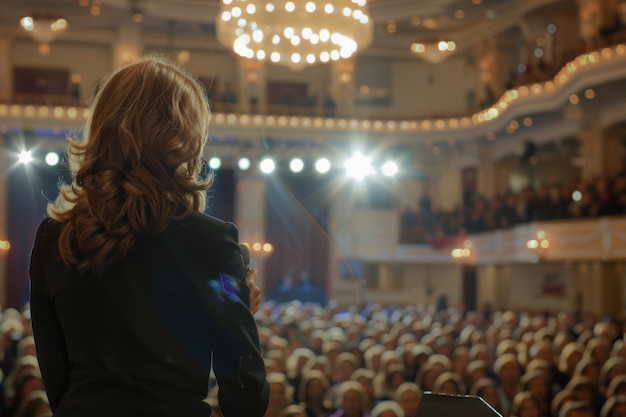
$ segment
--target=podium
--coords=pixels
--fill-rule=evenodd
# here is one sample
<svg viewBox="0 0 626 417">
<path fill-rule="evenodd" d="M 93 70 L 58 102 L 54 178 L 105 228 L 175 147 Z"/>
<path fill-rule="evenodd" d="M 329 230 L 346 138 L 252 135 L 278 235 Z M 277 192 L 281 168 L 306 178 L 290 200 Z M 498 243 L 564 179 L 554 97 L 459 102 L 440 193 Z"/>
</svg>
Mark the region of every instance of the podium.
<svg viewBox="0 0 626 417">
<path fill-rule="evenodd" d="M 502 415 L 495 410 L 481 398 L 476 396 L 447 395 L 445 394 L 434 394 L 430 392 L 425 392 L 421 399 L 417 413 L 417 417 L 502 417 Z"/>
</svg>

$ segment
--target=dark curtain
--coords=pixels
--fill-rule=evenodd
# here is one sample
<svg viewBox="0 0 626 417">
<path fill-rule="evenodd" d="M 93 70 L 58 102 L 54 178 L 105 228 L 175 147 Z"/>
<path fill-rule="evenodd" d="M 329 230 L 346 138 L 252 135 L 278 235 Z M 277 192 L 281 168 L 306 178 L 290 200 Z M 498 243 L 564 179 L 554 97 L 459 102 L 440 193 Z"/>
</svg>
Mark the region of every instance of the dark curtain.
<svg viewBox="0 0 626 417">
<path fill-rule="evenodd" d="M 266 177 L 266 238 L 274 247 L 274 251 L 268 258 L 265 265 L 266 295 L 272 296 L 281 278 L 289 274 L 294 276 L 294 286 L 301 285 L 300 274 L 304 273 L 308 276 L 311 285 L 326 294 L 328 287 L 328 270 L 330 239 L 328 235 L 328 211 L 330 190 L 329 179 L 314 172 L 294 174 L 285 172 Z"/>
<path fill-rule="evenodd" d="M 16 165 L 14 169 L 9 170 L 8 177 L 8 239 L 11 244 L 11 248 L 7 254 L 7 307 L 21 308 L 28 299 L 29 295 L 29 286 L 28 267 L 37 227 L 46 215 L 46 203 L 55 199 L 58 193 L 58 181 L 69 182 L 69 175 L 63 164 L 53 167 L 44 166 L 39 162 L 34 161 L 29 165 Z M 235 190 L 233 170 L 218 170 L 215 174 L 214 182 L 208 193 L 206 213 L 227 221 L 234 221 L 234 196 Z M 15 161 L 8 161 L 7 165 L 11 166 Z"/>
<path fill-rule="evenodd" d="M 47 198 L 54 199 L 58 193 L 57 184 L 59 177 L 59 169 L 45 166 L 40 166 L 34 161 L 29 165 L 18 165 L 8 171 L 8 239 L 11 245 L 7 255 L 7 281 L 6 285 L 7 297 L 7 307 L 21 308 L 28 301 L 29 293 L 29 283 L 28 270 L 31 252 L 37 227 L 46 215 Z M 9 167 L 15 161 L 8 161 Z"/>
<path fill-rule="evenodd" d="M 220 169 L 214 172 L 214 181 L 207 194 L 207 203 L 205 212 L 210 215 L 225 221 L 233 222 L 235 218 L 235 195 L 236 187 L 234 170 L 230 169 Z"/>
</svg>

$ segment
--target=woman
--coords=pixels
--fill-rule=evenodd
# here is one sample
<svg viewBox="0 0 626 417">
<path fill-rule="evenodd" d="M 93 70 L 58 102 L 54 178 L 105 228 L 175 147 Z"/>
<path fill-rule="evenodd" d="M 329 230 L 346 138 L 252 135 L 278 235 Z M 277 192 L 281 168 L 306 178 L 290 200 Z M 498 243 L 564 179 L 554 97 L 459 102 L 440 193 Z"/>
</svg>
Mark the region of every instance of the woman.
<svg viewBox="0 0 626 417">
<path fill-rule="evenodd" d="M 331 414 L 331 404 L 325 399 L 329 389 L 329 383 L 328 379 L 324 373 L 318 370 L 311 370 L 304 373 L 301 380 L 298 391 L 298 400 L 301 406 L 304 408 L 306 417 L 325 417 Z"/>
<path fill-rule="evenodd" d="M 397 388 L 394 394 L 394 399 L 401 407 L 404 413 L 405 417 L 416 417 L 419 406 L 423 393 L 416 383 L 409 382 L 405 382 Z"/>
<path fill-rule="evenodd" d="M 367 395 L 360 384 L 355 381 L 346 381 L 339 385 L 337 394 L 338 410 L 331 414 L 331 417 L 368 417 L 369 415 L 365 406 L 367 399 Z"/>
<path fill-rule="evenodd" d="M 542 417 L 539 403 L 536 399 L 530 392 L 526 391 L 521 391 L 516 394 L 513 400 L 510 415 L 512 417 Z"/>
<path fill-rule="evenodd" d="M 69 141 L 69 152 L 72 183 L 63 187 L 55 203 L 48 206 L 49 216 L 39 226 L 30 265 L 32 322 L 44 383 L 55 417 L 90 416 L 208 417 L 212 411 L 204 400 L 208 391 L 209 372 L 212 366 L 219 385 L 219 406 L 224 416 L 263 416 L 269 395 L 253 313 L 260 305 L 254 270 L 247 274 L 237 242 L 237 227 L 203 214 L 205 195 L 212 178 L 199 179 L 210 114 L 202 87 L 172 63 L 156 57 L 148 57 L 113 72 L 101 84 L 92 104 L 81 142 Z"/>
</svg>

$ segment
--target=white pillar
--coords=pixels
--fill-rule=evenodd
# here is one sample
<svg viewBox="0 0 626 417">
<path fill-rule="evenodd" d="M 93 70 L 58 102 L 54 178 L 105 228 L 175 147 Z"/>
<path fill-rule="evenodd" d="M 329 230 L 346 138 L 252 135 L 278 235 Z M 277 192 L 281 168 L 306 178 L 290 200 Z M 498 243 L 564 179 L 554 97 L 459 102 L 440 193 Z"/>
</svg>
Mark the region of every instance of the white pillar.
<svg viewBox="0 0 626 417">
<path fill-rule="evenodd" d="M 0 240 L 8 241 L 8 202 L 9 198 L 8 191 L 8 171 L 6 149 L 7 136 L 1 133 L 0 134 Z M 6 306 L 7 269 L 7 250 L 0 250 L 0 306 Z"/>
<path fill-rule="evenodd" d="M 355 96 L 354 75 L 354 60 L 352 59 L 331 62 L 331 80 L 330 93 L 335 103 L 335 116 L 349 117 L 353 115 L 354 111 Z"/>
<path fill-rule="evenodd" d="M 601 3 L 601 0 L 578 0 L 579 6 L 579 30 L 580 38 L 585 42 L 587 49 L 594 49 L 598 47 L 601 26 L 604 18 L 604 8 Z"/>
<path fill-rule="evenodd" d="M 604 158 L 605 152 L 605 143 L 602 129 L 597 128 L 593 129 L 589 129 L 581 130 L 578 134 L 581 146 L 581 156 L 584 162 L 582 167 L 581 178 L 584 181 L 592 181 L 605 174 Z"/>
<path fill-rule="evenodd" d="M 13 40 L 10 36 L 0 37 L 0 102 L 9 100 L 12 95 L 13 87 L 13 63 L 12 52 Z"/>
<path fill-rule="evenodd" d="M 238 82 L 236 94 L 244 112 L 253 113 L 265 113 L 267 105 L 267 63 L 256 60 L 241 58 L 238 58 Z M 251 105 L 253 98 L 256 102 L 256 106 Z"/>
<path fill-rule="evenodd" d="M 239 231 L 239 241 L 251 245 L 255 243 L 265 243 L 265 183 L 263 178 L 259 175 L 254 173 L 238 171 L 236 181 L 236 215 L 235 222 Z M 261 252 L 255 251 L 251 247 L 251 267 L 258 269 L 259 273 L 257 280 L 257 285 L 261 288 L 263 294 L 264 272 L 264 262 L 266 258 Z"/>
<path fill-rule="evenodd" d="M 123 26 L 119 28 L 118 36 L 116 40 L 112 45 L 112 64 L 114 68 L 129 64 L 142 56 L 144 48 L 142 40 L 142 35 L 141 28 L 136 25 L 134 26 Z"/>
</svg>

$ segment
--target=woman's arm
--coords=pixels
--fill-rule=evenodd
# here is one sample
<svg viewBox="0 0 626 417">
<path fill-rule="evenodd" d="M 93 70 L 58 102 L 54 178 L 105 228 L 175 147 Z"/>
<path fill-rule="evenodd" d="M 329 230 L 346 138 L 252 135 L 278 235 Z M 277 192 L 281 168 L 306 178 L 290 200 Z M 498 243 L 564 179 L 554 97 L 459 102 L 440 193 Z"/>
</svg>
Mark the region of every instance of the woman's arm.
<svg viewBox="0 0 626 417">
<path fill-rule="evenodd" d="M 41 263 L 41 242 L 46 224 L 54 220 L 47 219 L 42 222 L 37 232 L 30 262 L 30 304 L 33 332 L 35 340 L 37 357 L 39 362 L 44 384 L 52 411 L 56 409 L 68 387 L 68 356 L 64 336 L 53 305 L 45 289 L 44 273 Z"/>
<path fill-rule="evenodd" d="M 216 306 L 214 317 L 216 326 L 213 354 L 213 368 L 219 387 L 218 397 L 221 411 L 225 417 L 260 417 L 264 415 L 267 407 L 269 395 L 269 387 L 266 380 L 265 365 L 260 352 L 260 346 L 256 322 L 250 310 L 251 294 L 250 286 L 246 281 L 246 276 L 238 244 L 237 228 L 232 224 L 226 223 L 224 232 L 225 240 L 223 252 L 223 273 L 210 284 L 215 294 Z M 252 293 L 252 303 L 257 304 L 258 294 Z"/>
</svg>

